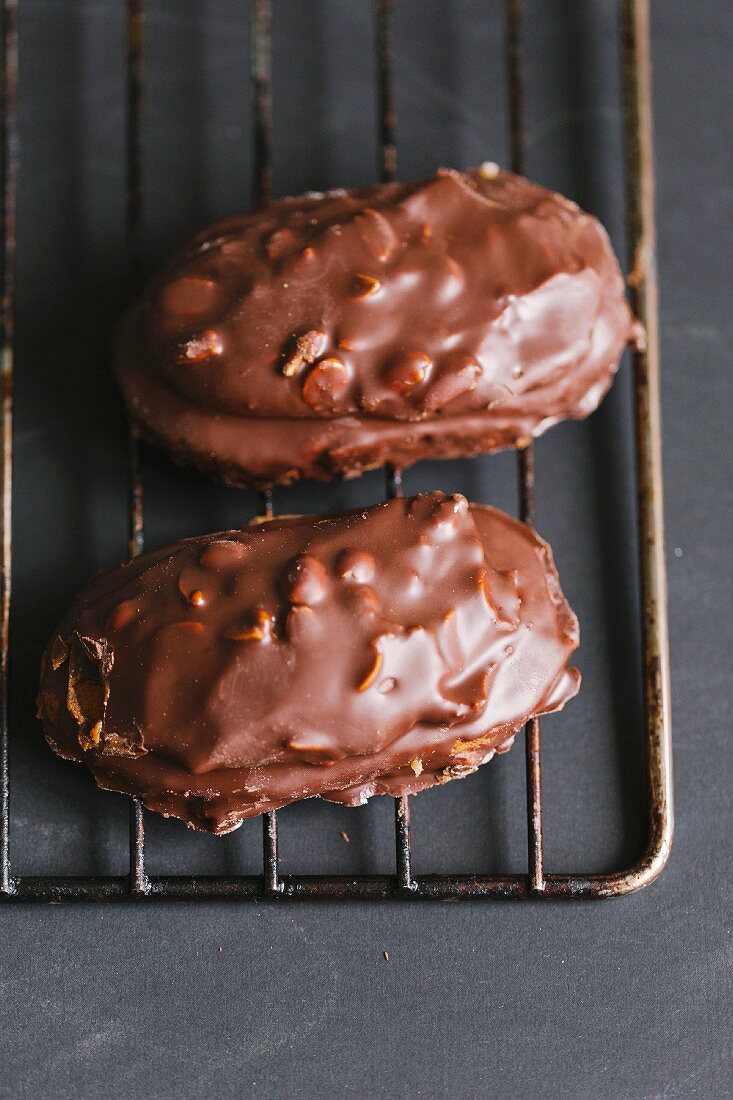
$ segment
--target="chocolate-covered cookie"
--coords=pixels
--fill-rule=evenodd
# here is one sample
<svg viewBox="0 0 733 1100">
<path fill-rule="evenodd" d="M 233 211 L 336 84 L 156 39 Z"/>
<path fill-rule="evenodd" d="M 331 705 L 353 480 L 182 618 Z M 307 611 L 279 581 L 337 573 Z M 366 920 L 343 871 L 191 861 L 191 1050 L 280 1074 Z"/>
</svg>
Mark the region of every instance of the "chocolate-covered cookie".
<svg viewBox="0 0 733 1100">
<path fill-rule="evenodd" d="M 43 663 L 38 709 L 49 743 L 61 756 L 86 762 L 100 786 L 139 795 L 147 807 L 213 833 L 229 832 L 245 818 L 313 795 L 355 806 L 375 794 L 412 792 L 468 774 L 498 751 L 505 751 L 528 717 L 557 709 L 576 693 L 580 676 L 566 665 L 578 642 L 577 621 L 561 593 L 549 548 L 530 528 L 492 508 L 468 504 L 463 497 L 433 493 L 334 516 L 276 519 L 238 531 L 196 538 L 147 554 L 93 580 L 77 600 L 49 644 Z"/>
<path fill-rule="evenodd" d="M 470 455 L 524 444 L 563 418 L 585 416 L 596 407 L 610 385 L 626 343 L 643 338 L 625 300 L 623 280 L 607 236 L 599 222 L 562 197 L 520 177 L 486 166 L 466 173 L 443 169 L 431 180 L 288 198 L 261 212 L 224 221 L 198 235 L 171 259 L 122 323 L 117 339 L 116 368 L 130 414 L 145 436 L 177 458 L 232 483 L 264 486 L 305 477 L 353 476 L 389 461 L 404 466 L 424 457 Z"/>
</svg>

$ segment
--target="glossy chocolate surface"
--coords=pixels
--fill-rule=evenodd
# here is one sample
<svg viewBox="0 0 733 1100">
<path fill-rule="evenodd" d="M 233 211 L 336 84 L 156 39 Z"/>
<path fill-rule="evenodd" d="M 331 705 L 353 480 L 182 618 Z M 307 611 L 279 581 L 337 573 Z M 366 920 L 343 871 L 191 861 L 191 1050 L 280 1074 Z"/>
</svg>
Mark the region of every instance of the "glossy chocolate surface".
<svg viewBox="0 0 733 1100">
<path fill-rule="evenodd" d="M 625 301 L 622 276 L 601 223 L 559 195 L 492 166 L 469 172 L 442 170 L 431 180 L 288 198 L 261 212 L 229 219 L 201 233 L 171 259 L 121 325 L 117 347 L 117 371 L 130 412 L 147 436 L 178 458 L 235 483 L 271 484 L 306 477 L 352 476 L 388 460 L 405 465 L 427 455 L 462 455 L 521 445 L 562 418 L 587 416 L 609 388 L 625 344 L 642 337 Z"/>
<path fill-rule="evenodd" d="M 50 744 L 61 756 L 86 761 L 100 786 L 138 794 L 150 809 L 181 818 L 193 827 L 224 834 L 248 817 L 314 795 L 356 805 L 376 793 L 403 794 L 468 774 L 497 751 L 504 751 L 528 717 L 560 708 L 577 690 L 580 676 L 566 665 L 578 642 L 577 621 L 561 593 L 549 548 L 528 528 L 493 508 L 468 504 L 464 497 L 432 493 L 335 516 L 277 519 L 241 530 L 193 539 L 145 555 L 91 581 L 60 626 L 44 657 L 38 709 Z"/>
</svg>

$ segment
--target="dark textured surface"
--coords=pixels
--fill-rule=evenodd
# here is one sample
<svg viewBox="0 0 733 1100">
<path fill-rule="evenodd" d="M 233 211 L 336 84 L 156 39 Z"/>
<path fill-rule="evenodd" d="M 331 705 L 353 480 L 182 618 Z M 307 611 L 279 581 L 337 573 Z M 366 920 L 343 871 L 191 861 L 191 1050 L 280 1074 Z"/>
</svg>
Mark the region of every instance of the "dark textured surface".
<svg viewBox="0 0 733 1100">
<path fill-rule="evenodd" d="M 510 903 L 460 905 L 8 907 L 0 911 L 2 1097 L 205 1096 L 357 1095 L 646 1098 L 731 1096 L 731 1007 L 730 622 L 730 295 L 732 12 L 718 1 L 653 3 L 667 498 L 678 836 L 670 864 L 657 884 L 627 899 L 578 905 Z M 123 300 L 121 3 L 25 0 L 21 7 L 23 173 L 20 211 L 16 565 L 13 617 L 13 855 L 18 871 L 123 871 L 126 805 L 47 752 L 32 713 L 39 649 L 84 578 L 125 555 L 125 453 L 123 420 L 109 371 L 108 336 Z M 583 689 L 572 709 L 543 723 L 547 865 L 557 870 L 606 868 L 634 858 L 642 832 L 629 414 L 628 367 L 602 408 L 585 424 L 562 424 L 538 444 L 538 526 L 554 547 L 567 596 L 581 618 Z M 247 35 L 240 0 L 151 0 L 147 237 L 150 263 L 197 226 L 249 202 Z M 377 171 L 370 8 L 365 0 L 310 4 L 276 2 L 275 94 L 275 191 L 367 183 Z M 530 5 L 529 174 L 601 215 L 620 247 L 619 110 L 611 3 L 537 0 Z M 439 164 L 505 160 L 498 3 L 404 0 L 398 25 L 400 174 L 417 177 Z M 524 867 L 522 758 L 516 750 L 470 779 L 414 800 L 416 870 Z M 283 870 L 393 869 L 391 806 L 383 800 L 358 811 L 305 803 L 280 815 Z M 232 525 L 255 509 L 251 495 L 212 486 L 146 453 L 149 544 Z M 150 823 L 150 869 L 255 869 L 261 830 L 254 821 L 226 840 L 190 836 L 176 824 Z M 515 505 L 514 462 L 504 454 L 469 463 L 423 464 L 408 476 L 407 489 L 452 488 L 509 509 Z M 378 474 L 354 484 L 282 491 L 277 500 L 285 511 L 362 503 L 382 493 Z"/>
</svg>

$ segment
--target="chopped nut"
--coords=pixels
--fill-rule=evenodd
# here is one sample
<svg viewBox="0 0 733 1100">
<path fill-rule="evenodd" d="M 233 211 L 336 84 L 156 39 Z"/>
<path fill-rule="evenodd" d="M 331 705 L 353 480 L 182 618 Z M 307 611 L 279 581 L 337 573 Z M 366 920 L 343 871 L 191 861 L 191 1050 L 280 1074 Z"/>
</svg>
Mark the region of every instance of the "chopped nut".
<svg viewBox="0 0 733 1100">
<path fill-rule="evenodd" d="M 372 555 L 367 551 L 359 549 L 345 549 L 339 555 L 336 562 L 336 571 L 339 579 L 354 581 L 361 584 L 368 583 L 374 579 L 376 564 Z"/>
<path fill-rule="evenodd" d="M 274 621 L 270 612 L 262 608 L 256 608 L 251 622 L 245 624 L 240 628 L 225 630 L 222 635 L 227 639 L 235 641 L 262 641 L 273 634 Z"/>
<path fill-rule="evenodd" d="M 467 510 L 467 503 L 464 497 L 456 496 L 442 500 L 431 509 L 426 533 L 429 543 L 435 545 L 455 537 L 458 527 L 458 516 L 465 514 Z M 446 620 L 452 616 L 450 610 L 446 616 Z"/>
<path fill-rule="evenodd" d="M 490 732 L 477 738 L 470 740 L 466 740 L 459 738 L 454 742 L 450 754 L 454 756 L 459 755 L 464 756 L 469 753 L 474 753 L 485 750 L 494 736 L 494 732 Z"/>
<path fill-rule="evenodd" d="M 177 359 L 180 364 L 200 363 L 212 358 L 222 355 L 224 349 L 221 335 L 215 330 L 206 330 L 198 336 L 191 338 L 179 347 Z"/>
<path fill-rule="evenodd" d="M 194 276 L 184 276 L 164 286 L 159 295 L 158 302 L 163 312 L 177 318 L 186 319 L 202 316 L 211 311 L 218 299 L 218 286 L 213 280 Z"/>
<path fill-rule="evenodd" d="M 371 255 L 380 262 L 385 262 L 389 257 L 397 242 L 397 237 L 392 227 L 382 213 L 367 206 L 354 220 L 364 244 Z"/>
<path fill-rule="evenodd" d="M 339 833 L 342 839 L 345 843 L 349 843 L 350 842 L 350 838 L 348 834 L 344 831 L 343 830 Z"/>
<path fill-rule="evenodd" d="M 481 164 L 478 170 L 479 175 L 486 179 L 494 179 L 500 174 L 500 167 L 496 162 L 490 161 L 486 161 Z"/>
<path fill-rule="evenodd" d="M 67 708 L 79 725 L 88 722 L 94 723 L 100 719 L 104 709 L 104 686 L 101 682 L 81 677 L 77 679 L 70 675 L 67 691 Z"/>
<path fill-rule="evenodd" d="M 256 626 L 252 626 L 239 631 L 225 631 L 223 636 L 229 640 L 240 641 L 262 641 L 264 638 L 264 633 L 261 627 Z"/>
<path fill-rule="evenodd" d="M 464 272 L 459 263 L 453 258 L 449 256 L 445 256 L 443 261 L 444 267 L 447 273 L 453 281 L 462 284 L 464 281 Z"/>
<path fill-rule="evenodd" d="M 144 746 L 142 736 L 138 728 L 136 736 L 122 735 L 109 731 L 105 731 L 102 748 L 105 755 L 111 755 L 134 759 L 146 754 L 147 750 Z"/>
<path fill-rule="evenodd" d="M 375 615 L 379 613 L 382 607 L 381 602 L 374 589 L 365 584 L 361 584 L 357 587 L 353 588 L 351 595 L 354 605 L 355 614 L 371 615 Z"/>
<path fill-rule="evenodd" d="M 200 621 L 188 619 L 189 620 L 182 620 L 170 623 L 160 629 L 158 632 L 161 636 L 169 632 L 173 634 L 197 634 L 204 631 L 204 624 Z"/>
<path fill-rule="evenodd" d="M 293 605 L 288 613 L 285 622 L 285 630 L 287 638 L 297 643 L 309 635 L 315 624 L 315 614 L 310 607 L 303 605 Z"/>
<path fill-rule="evenodd" d="M 498 617 L 498 613 L 488 587 L 488 575 L 485 567 L 480 569 L 477 579 L 477 583 L 486 604 L 489 609 L 494 615 Z"/>
<path fill-rule="evenodd" d="M 352 291 L 349 297 L 353 300 L 365 299 L 375 295 L 380 291 L 382 285 L 379 279 L 365 274 L 355 274 Z"/>
<path fill-rule="evenodd" d="M 466 763 L 452 765 L 445 767 L 436 778 L 439 783 L 444 783 L 454 779 L 458 779 L 463 778 L 477 771 L 479 765 Z"/>
<path fill-rule="evenodd" d="M 325 351 L 327 340 L 326 334 L 319 330 L 311 330 L 295 338 L 292 349 L 283 363 L 282 372 L 286 377 L 291 377 L 299 373 L 303 367 L 312 363 Z"/>
<path fill-rule="evenodd" d="M 84 636 L 74 633 L 69 641 L 69 665 L 66 698 L 66 710 L 75 720 L 78 727 L 78 738 L 82 748 L 92 747 L 87 731 L 97 723 L 103 721 L 108 689 L 105 677 L 112 668 L 113 655 L 105 640 Z"/>
<path fill-rule="evenodd" d="M 209 543 L 199 554 L 199 564 L 207 568 L 217 569 L 236 566 L 247 555 L 247 547 L 242 541 L 218 539 Z"/>
<path fill-rule="evenodd" d="M 309 372 L 302 386 L 302 397 L 315 410 L 334 409 L 342 402 L 347 393 L 349 380 L 347 368 L 343 361 L 336 357 L 327 357 L 314 365 Z"/>
<path fill-rule="evenodd" d="M 420 758 L 416 758 L 410 761 L 410 766 L 416 776 L 418 776 L 422 773 L 423 769 L 423 764 Z"/>
<path fill-rule="evenodd" d="M 121 601 L 112 609 L 107 618 L 105 625 L 106 629 L 112 633 L 116 632 L 122 629 L 138 616 L 138 609 L 136 603 L 132 600 L 127 599 Z"/>
<path fill-rule="evenodd" d="M 292 229 L 287 226 L 283 226 L 274 230 L 268 238 L 265 244 L 265 250 L 267 257 L 271 260 L 278 260 L 293 250 L 297 243 L 296 237 Z"/>
<path fill-rule="evenodd" d="M 383 657 L 381 652 L 377 650 L 374 654 L 372 665 L 365 676 L 357 687 L 357 691 L 361 693 L 367 690 L 376 678 L 382 665 Z"/>
<path fill-rule="evenodd" d="M 383 380 L 388 387 L 401 394 L 406 394 L 426 380 L 432 367 L 432 359 L 426 354 L 422 352 L 408 352 L 395 359 L 388 365 L 383 374 Z"/>
<path fill-rule="evenodd" d="M 482 373 L 481 364 L 472 356 L 459 354 L 451 358 L 449 368 L 433 381 L 425 397 L 425 405 L 428 410 L 435 411 L 471 391 L 476 387 L 478 380 Z"/>
<path fill-rule="evenodd" d="M 304 762 L 319 766 L 332 767 L 336 762 L 332 748 L 328 746 L 313 744 L 308 744 L 291 739 L 287 743 L 287 748 L 297 753 L 303 758 Z"/>
<path fill-rule="evenodd" d="M 325 568 L 321 562 L 312 555 L 301 553 L 292 559 L 288 565 L 283 581 L 283 593 L 291 603 L 298 605 L 312 606 L 318 604 L 326 595 L 327 576 Z"/>
<path fill-rule="evenodd" d="M 50 651 L 51 664 L 54 672 L 69 659 L 69 648 L 68 643 L 64 641 L 61 637 L 57 635 L 52 644 Z"/>
</svg>

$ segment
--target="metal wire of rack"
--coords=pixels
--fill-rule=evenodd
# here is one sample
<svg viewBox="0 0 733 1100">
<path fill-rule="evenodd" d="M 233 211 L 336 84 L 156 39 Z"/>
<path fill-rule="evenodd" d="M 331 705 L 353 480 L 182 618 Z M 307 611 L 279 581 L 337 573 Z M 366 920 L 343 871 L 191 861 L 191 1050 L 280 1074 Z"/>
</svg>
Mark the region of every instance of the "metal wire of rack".
<svg viewBox="0 0 733 1100">
<path fill-rule="evenodd" d="M 0 371 L 2 375 L 2 468 L 1 481 L 2 563 L 0 593 L 0 899 L 21 901 L 182 899 L 298 899 L 599 898 L 627 894 L 653 881 L 667 862 L 673 835 L 671 740 L 665 570 L 663 535 L 659 341 L 655 248 L 653 155 L 651 104 L 649 0 L 618 0 L 622 44 L 627 226 L 632 266 L 628 280 L 634 309 L 647 329 L 647 348 L 634 353 L 634 400 L 649 818 L 647 847 L 634 865 L 609 874 L 551 873 L 544 868 L 541 786 L 540 720 L 534 718 L 525 729 L 528 858 L 526 874 L 413 875 L 409 797 L 395 799 L 395 875 L 280 875 L 276 813 L 263 815 L 263 874 L 216 876 L 151 875 L 146 872 L 144 814 L 140 801 L 130 799 L 130 866 L 128 875 L 99 877 L 28 876 L 13 874 L 10 856 L 10 736 L 8 690 L 12 496 L 12 406 L 18 153 L 17 0 L 2 0 L 0 175 L 2 234 L 0 242 Z M 142 267 L 142 144 L 146 0 L 127 0 L 127 231 L 131 285 L 138 283 Z M 250 66 L 254 103 L 255 199 L 262 206 L 271 200 L 271 83 L 272 0 L 250 0 L 252 43 Z M 381 178 L 388 181 L 396 177 L 397 163 L 393 28 L 397 0 L 373 0 L 377 56 Z M 524 166 L 523 0 L 503 0 L 511 167 L 521 173 Z M 129 531 L 131 556 L 141 553 L 144 544 L 143 486 L 136 434 L 130 437 Z M 534 452 L 531 446 L 518 453 L 520 518 L 531 524 L 534 518 Z M 386 469 L 387 496 L 402 495 L 401 470 Z M 272 491 L 259 494 L 259 512 L 273 515 Z"/>
</svg>

